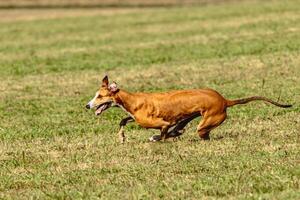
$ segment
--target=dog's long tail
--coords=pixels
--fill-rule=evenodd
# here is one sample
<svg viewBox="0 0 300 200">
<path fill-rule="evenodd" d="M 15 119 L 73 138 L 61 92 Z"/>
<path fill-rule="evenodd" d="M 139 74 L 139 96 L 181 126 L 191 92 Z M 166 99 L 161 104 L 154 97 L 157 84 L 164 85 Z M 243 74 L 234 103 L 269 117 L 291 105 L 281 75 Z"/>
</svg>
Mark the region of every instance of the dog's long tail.
<svg viewBox="0 0 300 200">
<path fill-rule="evenodd" d="M 258 96 L 254 96 L 252 97 L 246 98 L 235 100 L 227 100 L 227 107 L 229 107 L 239 104 L 245 104 L 249 102 L 259 100 L 271 103 L 272 104 L 279 107 L 286 108 L 293 106 L 291 105 L 285 104 L 281 104 L 265 97 Z"/>
</svg>

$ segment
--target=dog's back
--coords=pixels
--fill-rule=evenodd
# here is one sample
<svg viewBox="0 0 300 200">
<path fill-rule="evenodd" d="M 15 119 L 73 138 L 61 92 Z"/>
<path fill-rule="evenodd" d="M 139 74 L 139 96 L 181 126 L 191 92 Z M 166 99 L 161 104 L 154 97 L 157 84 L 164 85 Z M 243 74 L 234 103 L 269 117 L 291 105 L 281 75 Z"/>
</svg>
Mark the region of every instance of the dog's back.
<svg viewBox="0 0 300 200">
<path fill-rule="evenodd" d="M 193 90 L 180 90 L 161 93 L 136 93 L 134 94 L 138 100 L 135 109 L 138 114 L 139 110 L 144 113 L 142 114 L 150 117 L 161 118 L 171 122 L 176 122 L 181 119 L 192 114 L 197 112 L 202 113 L 209 109 L 213 109 L 217 110 L 221 109 L 225 109 L 225 100 L 220 94 L 213 90 L 209 89 L 197 89 Z"/>
</svg>

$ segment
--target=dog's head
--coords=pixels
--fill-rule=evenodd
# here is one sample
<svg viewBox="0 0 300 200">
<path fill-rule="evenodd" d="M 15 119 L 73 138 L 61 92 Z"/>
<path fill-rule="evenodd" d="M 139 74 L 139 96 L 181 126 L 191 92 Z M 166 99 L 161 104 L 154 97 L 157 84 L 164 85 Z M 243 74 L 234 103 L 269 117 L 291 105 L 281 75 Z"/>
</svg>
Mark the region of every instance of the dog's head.
<svg viewBox="0 0 300 200">
<path fill-rule="evenodd" d="M 96 115 L 100 115 L 102 112 L 111 107 L 114 103 L 114 97 L 113 97 L 118 91 L 119 90 L 116 83 L 114 82 L 110 84 L 109 83 L 108 76 L 105 76 L 102 81 L 102 85 L 101 86 L 96 93 L 94 98 L 90 101 L 89 102 L 86 106 L 87 109 L 95 108 L 96 109 L 95 113 Z"/>
</svg>

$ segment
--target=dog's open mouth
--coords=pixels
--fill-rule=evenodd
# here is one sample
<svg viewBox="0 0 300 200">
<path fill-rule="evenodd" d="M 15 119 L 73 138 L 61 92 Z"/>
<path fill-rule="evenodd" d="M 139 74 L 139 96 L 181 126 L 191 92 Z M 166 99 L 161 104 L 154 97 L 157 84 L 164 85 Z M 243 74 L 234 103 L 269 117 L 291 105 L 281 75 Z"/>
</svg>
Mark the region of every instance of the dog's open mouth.
<svg viewBox="0 0 300 200">
<path fill-rule="evenodd" d="M 100 115 L 100 114 L 111 106 L 111 102 L 107 102 L 107 103 L 100 104 L 96 109 L 95 114 L 96 115 Z"/>
</svg>

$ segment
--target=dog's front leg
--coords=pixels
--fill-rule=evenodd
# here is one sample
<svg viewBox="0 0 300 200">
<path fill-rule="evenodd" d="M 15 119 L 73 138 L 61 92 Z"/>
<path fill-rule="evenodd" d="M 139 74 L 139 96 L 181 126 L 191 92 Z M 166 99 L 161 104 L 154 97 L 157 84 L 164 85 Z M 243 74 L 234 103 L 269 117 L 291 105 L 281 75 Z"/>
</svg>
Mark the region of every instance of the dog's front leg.
<svg viewBox="0 0 300 200">
<path fill-rule="evenodd" d="M 124 143 L 125 141 L 124 127 L 125 127 L 128 122 L 131 122 L 135 120 L 131 117 L 127 117 L 127 118 L 122 119 L 119 124 L 120 128 L 118 135 L 121 143 Z"/>
<path fill-rule="evenodd" d="M 167 140 L 167 136 L 169 127 L 167 126 L 165 127 L 163 127 L 160 129 L 161 133 L 160 135 L 154 135 L 148 139 L 152 142 L 156 142 L 161 140 L 165 141 L 166 138 Z"/>
<path fill-rule="evenodd" d="M 161 140 L 165 141 L 166 138 L 167 140 L 167 135 L 169 127 L 165 126 L 167 127 L 162 127 L 161 130 Z"/>
</svg>

